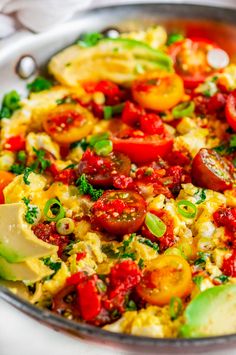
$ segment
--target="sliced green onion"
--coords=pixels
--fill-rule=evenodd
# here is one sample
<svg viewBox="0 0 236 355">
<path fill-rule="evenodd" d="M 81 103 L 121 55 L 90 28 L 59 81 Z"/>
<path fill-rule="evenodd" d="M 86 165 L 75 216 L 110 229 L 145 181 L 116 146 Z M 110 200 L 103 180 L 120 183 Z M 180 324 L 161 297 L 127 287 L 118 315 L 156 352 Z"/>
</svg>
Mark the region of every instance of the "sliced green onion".
<svg viewBox="0 0 236 355">
<path fill-rule="evenodd" d="M 47 221 L 54 221 L 56 222 L 61 219 L 64 218 L 65 214 L 65 211 L 63 207 L 59 201 L 57 199 L 53 198 L 51 199 L 49 199 L 46 203 L 43 211 Z"/>
<path fill-rule="evenodd" d="M 96 143 L 100 141 L 109 139 L 109 134 L 107 132 L 103 132 L 92 136 L 91 137 L 89 140 L 89 145 L 93 147 L 94 147 Z"/>
<path fill-rule="evenodd" d="M 115 115 L 122 113 L 124 107 L 124 103 L 119 104 L 114 106 L 105 106 L 104 109 L 104 118 L 105 120 L 109 120 L 111 118 Z"/>
<path fill-rule="evenodd" d="M 56 226 L 57 232 L 62 235 L 66 235 L 71 234 L 74 230 L 75 226 L 74 221 L 70 218 L 61 218 L 61 219 L 57 221 Z"/>
<path fill-rule="evenodd" d="M 172 109 L 172 113 L 173 117 L 177 119 L 177 118 L 181 118 L 187 116 L 192 116 L 193 112 L 194 114 L 195 107 L 195 103 L 192 101 L 187 101 L 189 102 L 184 102 L 176 106 Z"/>
<path fill-rule="evenodd" d="M 111 153 L 113 149 L 113 145 L 112 141 L 108 140 L 100 140 L 102 141 L 98 141 L 94 146 L 94 149 L 97 155 L 106 156 L 110 153 Z"/>
<path fill-rule="evenodd" d="M 152 213 L 148 212 L 147 213 L 145 219 L 145 223 L 149 231 L 158 238 L 162 237 L 165 234 L 166 230 L 166 226 L 161 219 Z"/>
<path fill-rule="evenodd" d="M 187 218 L 194 218 L 196 216 L 197 212 L 197 207 L 191 202 L 186 200 L 182 200 L 177 203 L 178 213 Z"/>
<path fill-rule="evenodd" d="M 178 297 L 172 297 L 170 301 L 169 310 L 171 319 L 173 320 L 177 319 L 180 315 L 183 308 L 182 300 Z"/>
</svg>

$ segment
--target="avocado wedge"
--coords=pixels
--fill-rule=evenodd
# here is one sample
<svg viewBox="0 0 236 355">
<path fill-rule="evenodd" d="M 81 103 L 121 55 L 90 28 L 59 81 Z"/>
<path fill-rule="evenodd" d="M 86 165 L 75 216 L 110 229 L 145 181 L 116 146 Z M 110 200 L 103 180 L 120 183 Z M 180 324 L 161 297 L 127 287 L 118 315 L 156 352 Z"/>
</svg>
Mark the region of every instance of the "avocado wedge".
<svg viewBox="0 0 236 355">
<path fill-rule="evenodd" d="M 27 261 L 16 263 L 8 263 L 4 258 L 0 257 L 0 278 L 7 280 L 14 281 L 25 281 L 34 282 L 38 281 L 47 276 L 51 275 L 54 271 L 52 270 L 46 266 L 44 264 L 41 260 L 37 259 L 28 259 Z"/>
<path fill-rule="evenodd" d="M 0 255 L 10 263 L 14 263 L 24 261 L 28 258 L 35 258 L 40 257 L 49 256 L 56 253 L 58 248 L 55 246 L 42 241 L 35 236 L 31 229 L 30 225 L 25 222 L 24 217 L 25 211 L 25 207 L 23 203 L 14 203 L 12 204 L 6 204 L 0 205 Z"/>
<path fill-rule="evenodd" d="M 104 38 L 99 41 L 93 46 L 85 48 L 80 46 L 79 44 L 73 45 L 58 53 L 50 60 L 48 68 L 50 73 L 61 83 L 71 86 L 77 86 L 80 82 L 89 81 L 110 80 L 119 84 L 128 84 L 134 80 L 140 74 L 148 71 L 162 69 L 160 70 L 172 71 L 172 61 L 170 57 L 162 51 L 154 49 L 142 42 L 130 39 L 120 38 L 114 39 Z"/>
<path fill-rule="evenodd" d="M 236 333 L 236 285 L 224 285 L 210 288 L 204 291 L 191 301 L 185 311 L 185 323 L 182 327 L 180 332 L 182 337 L 195 337 L 214 336 Z"/>
</svg>

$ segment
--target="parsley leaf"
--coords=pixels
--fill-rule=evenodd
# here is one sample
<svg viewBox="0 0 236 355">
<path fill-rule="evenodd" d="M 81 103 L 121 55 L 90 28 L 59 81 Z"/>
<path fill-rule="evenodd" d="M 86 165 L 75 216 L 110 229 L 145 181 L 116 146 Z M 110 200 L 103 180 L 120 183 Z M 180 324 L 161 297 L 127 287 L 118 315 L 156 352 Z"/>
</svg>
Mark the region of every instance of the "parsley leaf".
<svg viewBox="0 0 236 355">
<path fill-rule="evenodd" d="M 138 264 L 139 268 L 142 269 L 143 269 L 144 265 L 144 260 L 141 258 L 140 257 Z"/>
<path fill-rule="evenodd" d="M 178 33 L 173 33 L 169 35 L 167 41 L 167 46 L 169 46 L 176 42 L 178 42 L 184 39 L 184 36 L 182 34 Z"/>
<path fill-rule="evenodd" d="M 14 164 L 10 167 L 10 171 L 15 174 L 18 175 L 23 174 L 25 169 L 25 166 L 21 164 Z"/>
<path fill-rule="evenodd" d="M 201 265 L 206 263 L 206 261 L 207 255 L 205 253 L 201 252 L 198 253 L 199 257 L 199 258 L 195 260 L 194 265 Z"/>
<path fill-rule="evenodd" d="M 159 249 L 159 247 L 157 243 L 153 242 L 150 240 L 146 238 L 140 237 L 138 239 L 139 242 L 148 246 L 152 248 L 156 251 L 160 250 Z"/>
<path fill-rule="evenodd" d="M 224 283 L 228 282 L 229 278 L 229 276 L 222 274 L 222 275 L 215 277 L 215 279 L 220 281 L 220 282 Z"/>
<path fill-rule="evenodd" d="M 133 300 L 129 300 L 125 306 L 125 310 L 128 311 L 133 311 L 137 310 L 137 306 L 136 304 Z"/>
<path fill-rule="evenodd" d="M 24 197 L 22 199 L 27 207 L 27 211 L 25 215 L 25 219 L 27 223 L 32 224 L 34 223 L 37 218 L 39 211 L 37 207 L 35 206 L 30 205 L 30 200 L 28 198 Z"/>
<path fill-rule="evenodd" d="M 31 92 L 41 92 L 41 91 L 50 89 L 52 87 L 52 83 L 48 80 L 41 76 L 38 76 L 35 80 L 30 83 L 27 84 L 27 89 Z"/>
<path fill-rule="evenodd" d="M 15 111 L 21 107 L 20 102 L 20 96 L 17 92 L 17 91 L 14 90 L 4 95 L 2 102 L 2 105 L 0 111 L 0 119 L 5 118 L 10 118 L 14 112 Z"/>
<path fill-rule="evenodd" d="M 57 272 L 61 267 L 61 262 L 55 262 L 51 261 L 50 257 L 48 257 L 43 259 L 44 264 L 50 268 L 50 269 L 54 271 L 54 273 L 45 279 L 51 279 Z"/>
<path fill-rule="evenodd" d="M 32 174 L 32 169 L 30 167 L 26 167 L 23 172 L 24 176 L 23 174 L 23 180 L 26 185 L 30 185 L 30 181 L 28 179 L 31 172 Z"/>
<path fill-rule="evenodd" d="M 200 204 L 205 201 L 206 197 L 206 189 L 198 189 L 198 191 L 193 195 L 199 198 L 195 203 L 196 204 Z"/>
<path fill-rule="evenodd" d="M 84 138 L 79 141 L 75 142 L 70 145 L 70 149 L 73 149 L 79 146 L 80 147 L 81 147 L 83 151 L 85 151 L 89 145 L 89 144 L 85 138 Z"/>
<path fill-rule="evenodd" d="M 78 185 L 80 194 L 90 195 L 92 200 L 94 201 L 98 200 L 101 195 L 103 194 L 104 190 L 100 189 L 96 189 L 87 181 L 86 176 L 85 174 L 82 174 L 78 180 L 76 181 L 76 185 L 77 187 Z"/>
<path fill-rule="evenodd" d="M 233 135 L 232 135 L 230 139 L 229 146 L 232 148 L 236 148 L 236 134 L 235 134 Z"/>
<path fill-rule="evenodd" d="M 34 171 L 39 171 L 39 173 L 43 173 L 49 166 L 50 168 L 51 163 L 49 160 L 45 159 L 45 151 L 41 149 L 37 150 L 36 148 L 33 148 L 34 153 L 35 151 L 36 157 L 37 159 L 31 164 L 30 168 Z"/>
<path fill-rule="evenodd" d="M 91 47 L 96 45 L 103 37 L 103 35 L 99 33 L 95 32 L 94 33 L 90 33 L 82 35 L 81 38 L 76 43 L 82 47 L 85 48 Z"/>
</svg>

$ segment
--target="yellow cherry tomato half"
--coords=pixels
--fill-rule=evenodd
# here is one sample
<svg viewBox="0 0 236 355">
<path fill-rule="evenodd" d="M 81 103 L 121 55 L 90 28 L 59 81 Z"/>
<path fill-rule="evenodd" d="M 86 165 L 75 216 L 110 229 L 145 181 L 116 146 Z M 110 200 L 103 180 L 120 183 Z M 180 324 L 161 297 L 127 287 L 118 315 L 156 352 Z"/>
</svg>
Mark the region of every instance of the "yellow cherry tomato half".
<svg viewBox="0 0 236 355">
<path fill-rule="evenodd" d="M 149 72 L 139 77 L 134 83 L 132 87 L 132 93 L 134 100 L 140 104 L 144 108 L 158 111 L 162 111 L 167 110 L 173 107 L 179 103 L 184 95 L 184 86 L 183 81 L 181 77 L 174 73 L 170 73 L 163 71 L 155 71 L 153 72 Z"/>
<path fill-rule="evenodd" d="M 150 304 L 154 305 L 163 306 L 169 304 L 172 297 L 184 298 L 190 294 L 192 290 L 192 277 L 190 265 L 188 263 L 183 257 L 175 255 L 162 255 L 155 259 L 150 261 L 147 265 L 141 283 L 137 287 L 137 291 L 140 297 Z"/>
<path fill-rule="evenodd" d="M 88 135 L 92 130 L 96 121 L 93 115 L 86 109 L 79 104 L 75 103 L 76 104 L 63 104 L 59 105 L 44 118 L 43 124 L 44 130 L 57 142 L 62 145 L 67 145 L 80 140 Z"/>
</svg>

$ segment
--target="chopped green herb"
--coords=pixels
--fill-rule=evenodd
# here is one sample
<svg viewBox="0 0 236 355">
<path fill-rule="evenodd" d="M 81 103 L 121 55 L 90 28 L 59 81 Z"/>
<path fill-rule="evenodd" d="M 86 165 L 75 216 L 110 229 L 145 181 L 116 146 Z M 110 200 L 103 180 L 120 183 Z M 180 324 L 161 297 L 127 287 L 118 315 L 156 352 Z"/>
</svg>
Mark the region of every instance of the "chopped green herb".
<svg viewBox="0 0 236 355">
<path fill-rule="evenodd" d="M 167 41 L 167 46 L 169 46 L 176 42 L 182 41 L 184 38 L 184 36 L 182 34 L 178 33 L 173 33 L 169 35 Z"/>
<path fill-rule="evenodd" d="M 27 84 L 27 89 L 31 92 L 41 92 L 41 91 L 50 89 L 52 86 L 52 85 L 51 81 L 48 80 L 41 76 L 39 76 L 33 80 L 35 81 L 31 81 L 33 82 Z"/>
<path fill-rule="evenodd" d="M 55 262 L 51 261 L 50 257 L 45 258 L 43 260 L 44 264 L 50 268 L 50 269 L 54 271 L 54 273 L 48 278 L 52 278 L 57 272 L 61 267 L 61 262 Z"/>
<path fill-rule="evenodd" d="M 45 159 L 45 155 L 46 153 L 45 151 L 41 149 L 37 150 L 36 148 L 33 148 L 34 153 L 35 151 L 36 157 L 37 159 L 31 164 L 30 168 L 34 171 L 41 173 L 43 173 L 49 166 L 50 168 L 51 163 L 49 160 Z"/>
<path fill-rule="evenodd" d="M 80 194 L 90 195 L 92 200 L 94 201 L 98 200 L 101 195 L 102 195 L 104 191 L 101 189 L 96 189 L 87 181 L 86 176 L 85 174 L 82 174 L 78 180 L 76 181 L 76 185 L 77 187 L 78 185 Z"/>
<path fill-rule="evenodd" d="M 82 35 L 81 38 L 76 43 L 82 47 L 86 48 L 94 46 L 103 38 L 103 35 L 100 33 L 99 33 L 93 32 L 95 33 L 90 33 Z"/>
<path fill-rule="evenodd" d="M 59 105 L 67 103 L 76 103 L 76 100 L 69 96 L 66 96 L 66 97 L 59 99 L 56 100 L 57 105 Z"/>
<path fill-rule="evenodd" d="M 152 241 L 148 239 L 143 237 L 139 237 L 138 239 L 138 243 L 139 242 L 148 246 L 152 248 L 156 251 L 160 250 L 159 249 L 159 247 L 157 243 L 153 242 Z"/>
<path fill-rule="evenodd" d="M 193 277 L 193 281 L 198 287 L 199 289 L 204 278 L 204 277 L 200 275 L 198 276 Z"/>
<path fill-rule="evenodd" d="M 107 244 L 103 244 L 102 247 L 102 252 L 106 254 L 109 258 L 113 259 L 117 259 L 118 258 L 118 254 L 120 253 L 115 252 L 115 249 L 114 251 L 112 243 L 105 243 Z"/>
<path fill-rule="evenodd" d="M 201 252 L 198 253 L 199 257 L 199 258 L 195 260 L 194 265 L 201 265 L 206 263 L 207 255 L 205 253 Z"/>
<path fill-rule="evenodd" d="M 2 105 L 0 111 L 0 119 L 5 118 L 10 118 L 14 112 L 15 111 L 21 107 L 20 102 L 20 96 L 17 92 L 17 91 L 14 90 L 4 95 L 2 102 Z"/>
<path fill-rule="evenodd" d="M 25 162 L 26 160 L 26 153 L 23 149 L 21 152 L 20 150 L 17 154 L 17 159 L 22 162 Z"/>
<path fill-rule="evenodd" d="M 215 279 L 221 281 L 219 282 L 225 283 L 229 281 L 229 276 L 222 274 L 222 275 L 215 277 Z"/>
<path fill-rule="evenodd" d="M 195 204 L 199 204 L 205 201 L 206 199 L 206 189 L 198 189 L 198 191 L 193 195 L 199 199 L 195 202 Z"/>
<path fill-rule="evenodd" d="M 141 258 L 140 257 L 138 264 L 139 268 L 142 269 L 143 269 L 144 265 L 144 260 Z"/>
<path fill-rule="evenodd" d="M 132 251 L 130 247 L 130 244 L 133 240 L 135 236 L 135 234 L 131 234 L 129 238 L 128 239 L 123 241 L 122 245 L 117 249 L 117 253 L 113 248 L 113 245 L 108 243 L 103 245 L 102 248 L 102 250 L 109 258 L 114 259 L 124 259 L 129 258 L 133 260 L 137 259 L 136 258 L 136 256 L 135 252 Z"/>
<path fill-rule="evenodd" d="M 73 248 L 73 247 L 76 242 L 77 241 L 74 240 L 70 241 L 64 249 L 63 251 L 63 255 L 68 256 L 70 256 L 70 252 Z"/>
<path fill-rule="evenodd" d="M 183 307 L 182 300 L 178 297 L 172 297 L 170 301 L 169 310 L 171 319 L 173 320 L 177 319 L 180 315 L 182 311 Z"/>
<path fill-rule="evenodd" d="M 15 174 L 18 175 L 23 174 L 25 169 L 25 166 L 21 164 L 14 164 L 10 167 L 10 171 Z"/>
<path fill-rule="evenodd" d="M 26 222 L 30 224 L 34 224 L 37 219 L 39 212 L 38 208 L 35 206 L 30 205 L 30 200 L 28 198 L 24 197 L 22 199 L 25 204 L 27 208 L 26 215 L 25 213 L 25 218 Z"/>
<path fill-rule="evenodd" d="M 229 146 L 232 148 L 236 148 L 236 133 L 234 136 L 233 134 L 230 138 Z"/>
<path fill-rule="evenodd" d="M 29 176 L 32 172 L 32 169 L 30 167 L 26 167 L 23 172 L 23 180 L 26 185 L 30 185 L 30 181 L 28 180 Z"/>
</svg>

